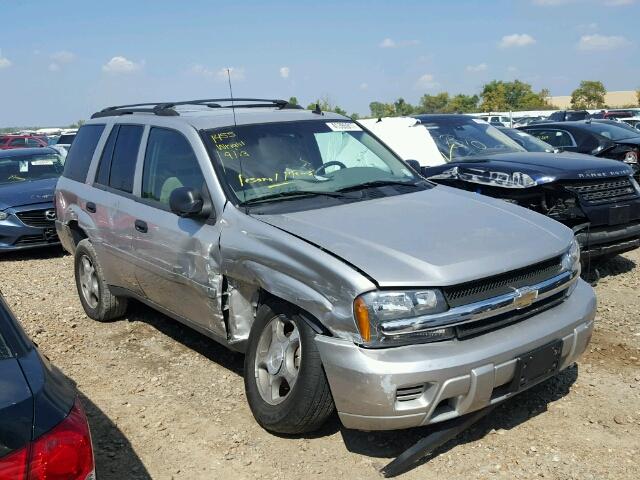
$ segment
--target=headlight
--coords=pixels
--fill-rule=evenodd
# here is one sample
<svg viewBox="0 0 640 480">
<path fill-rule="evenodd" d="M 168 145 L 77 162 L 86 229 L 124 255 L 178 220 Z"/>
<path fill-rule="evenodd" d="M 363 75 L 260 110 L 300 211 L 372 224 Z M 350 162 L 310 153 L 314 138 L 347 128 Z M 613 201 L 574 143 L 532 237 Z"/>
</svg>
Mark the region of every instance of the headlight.
<svg viewBox="0 0 640 480">
<path fill-rule="evenodd" d="M 452 328 L 440 328 L 407 334 L 391 335 L 385 335 L 382 330 L 383 323 L 392 321 L 405 320 L 410 324 L 413 319 L 417 320 L 421 317 L 446 311 L 448 306 L 441 292 L 434 289 L 426 290 L 398 291 L 376 291 L 367 293 L 360 296 L 354 301 L 354 313 L 357 325 L 364 345 L 373 347 L 378 346 L 391 346 L 412 343 L 436 341 L 452 338 L 454 333 Z"/>
<path fill-rule="evenodd" d="M 528 174 L 521 172 L 503 172 L 473 168 L 469 168 L 462 170 L 458 167 L 454 167 L 430 178 L 440 179 L 457 178 L 464 181 L 485 185 L 494 186 L 505 188 L 529 188 L 544 183 L 548 181 L 536 181 Z"/>
<path fill-rule="evenodd" d="M 637 164 L 638 162 L 638 153 L 635 151 L 629 151 L 627 152 L 626 152 L 623 160 L 625 163 L 632 164 Z"/>
<path fill-rule="evenodd" d="M 8 214 L 5 212 L 0 211 L 0 221 L 6 220 L 8 218 Z"/>
<path fill-rule="evenodd" d="M 562 265 L 564 271 L 571 271 L 579 275 L 581 267 L 580 264 L 580 247 L 578 241 L 574 238 L 570 247 L 567 252 L 563 256 Z"/>
</svg>

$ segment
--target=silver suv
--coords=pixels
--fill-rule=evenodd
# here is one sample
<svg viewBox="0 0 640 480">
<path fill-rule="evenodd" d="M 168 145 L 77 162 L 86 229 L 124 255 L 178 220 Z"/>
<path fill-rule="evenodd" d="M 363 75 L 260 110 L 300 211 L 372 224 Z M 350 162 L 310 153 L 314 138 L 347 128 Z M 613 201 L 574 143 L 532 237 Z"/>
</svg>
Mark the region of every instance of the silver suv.
<svg viewBox="0 0 640 480">
<path fill-rule="evenodd" d="M 358 123 L 337 114 L 303 110 L 279 100 L 225 99 L 112 107 L 97 113 L 78 131 L 56 190 L 57 230 L 65 248 L 75 254 L 75 276 L 80 299 L 89 318 L 106 321 L 124 315 L 129 297 L 136 299 L 234 349 L 245 352 L 245 392 L 255 418 L 267 430 L 297 434 L 317 429 L 336 408 L 345 427 L 368 430 L 397 429 L 440 422 L 501 401 L 570 366 L 585 349 L 591 337 L 596 305 L 593 289 L 579 278 L 579 249 L 569 228 L 538 214 L 502 201 L 429 183 Z"/>
</svg>

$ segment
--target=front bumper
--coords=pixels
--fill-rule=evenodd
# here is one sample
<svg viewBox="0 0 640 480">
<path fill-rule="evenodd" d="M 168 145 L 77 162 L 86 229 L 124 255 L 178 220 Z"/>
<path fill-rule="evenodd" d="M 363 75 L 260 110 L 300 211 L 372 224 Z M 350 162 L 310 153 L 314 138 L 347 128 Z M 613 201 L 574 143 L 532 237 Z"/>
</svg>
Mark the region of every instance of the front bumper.
<svg viewBox="0 0 640 480">
<path fill-rule="evenodd" d="M 559 305 L 518 323 L 473 338 L 382 349 L 363 349 L 349 341 L 317 335 L 316 340 L 338 412 L 345 427 L 363 430 L 389 430 L 413 427 L 445 421 L 502 401 L 514 395 L 507 387 L 513 378 L 518 356 L 558 339 L 562 339 L 560 370 L 568 367 L 583 353 L 591 338 L 596 308 L 596 299 L 592 288 L 582 280 L 578 280 L 578 285 L 570 297 Z"/>
<path fill-rule="evenodd" d="M 13 208 L 6 210 L 8 217 L 4 220 L 0 221 L 0 252 L 5 251 L 14 251 L 48 246 L 59 245 L 59 240 L 55 229 L 55 225 L 52 219 L 49 226 L 41 227 L 26 224 L 18 218 L 17 213 L 28 211 L 45 210 L 53 209 L 53 203 L 44 203 Z"/>
<path fill-rule="evenodd" d="M 616 226 L 602 227 L 598 227 L 588 230 L 582 230 L 575 235 L 581 247 L 581 255 L 584 260 L 589 257 L 593 258 L 604 255 L 619 254 L 640 247 L 640 222 L 637 222 L 629 224 Z"/>
</svg>

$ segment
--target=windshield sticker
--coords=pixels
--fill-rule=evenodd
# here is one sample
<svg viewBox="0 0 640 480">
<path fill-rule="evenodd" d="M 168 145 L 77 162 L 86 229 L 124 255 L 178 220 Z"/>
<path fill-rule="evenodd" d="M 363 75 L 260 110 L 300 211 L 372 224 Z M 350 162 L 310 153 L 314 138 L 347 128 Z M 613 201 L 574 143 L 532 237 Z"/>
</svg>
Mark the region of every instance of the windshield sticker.
<svg viewBox="0 0 640 480">
<path fill-rule="evenodd" d="M 362 131 L 362 129 L 356 124 L 352 122 L 327 122 L 326 125 L 333 131 Z"/>
<path fill-rule="evenodd" d="M 54 163 L 54 161 L 52 160 L 43 159 L 39 160 L 33 160 L 31 163 L 31 164 L 36 166 L 41 165 L 53 165 Z"/>
<path fill-rule="evenodd" d="M 19 161 L 19 172 L 28 172 L 29 170 L 29 162 L 27 161 Z"/>
</svg>

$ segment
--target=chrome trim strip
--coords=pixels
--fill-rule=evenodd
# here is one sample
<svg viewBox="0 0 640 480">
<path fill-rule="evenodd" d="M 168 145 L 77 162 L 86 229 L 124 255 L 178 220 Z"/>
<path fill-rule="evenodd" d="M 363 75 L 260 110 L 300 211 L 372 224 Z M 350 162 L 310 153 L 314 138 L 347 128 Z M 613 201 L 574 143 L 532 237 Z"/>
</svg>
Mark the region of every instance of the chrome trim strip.
<svg viewBox="0 0 640 480">
<path fill-rule="evenodd" d="M 514 288 L 514 292 L 502 295 L 474 303 L 453 308 L 441 313 L 406 319 L 392 320 L 380 324 L 380 331 L 386 335 L 400 335 L 416 333 L 431 329 L 459 325 L 518 310 L 516 302 L 520 296 L 520 292 Z M 578 280 L 579 272 L 567 271 L 537 284 L 524 288 L 528 291 L 537 291 L 537 298 L 529 305 L 534 305 L 538 302 L 571 287 Z"/>
</svg>

